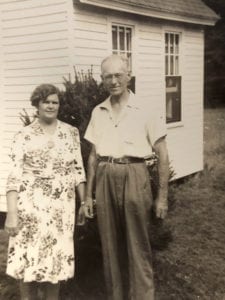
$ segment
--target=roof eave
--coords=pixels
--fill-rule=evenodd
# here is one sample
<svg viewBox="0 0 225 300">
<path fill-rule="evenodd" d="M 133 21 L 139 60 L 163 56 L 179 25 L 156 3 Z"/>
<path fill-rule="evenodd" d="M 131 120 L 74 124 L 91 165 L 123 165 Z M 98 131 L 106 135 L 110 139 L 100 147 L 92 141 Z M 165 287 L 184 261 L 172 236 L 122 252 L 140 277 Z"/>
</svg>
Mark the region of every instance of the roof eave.
<svg viewBox="0 0 225 300">
<path fill-rule="evenodd" d="M 104 0 L 79 0 L 81 3 L 95 6 L 114 10 L 121 11 L 138 15 L 146 16 L 155 18 L 188 23 L 202 25 L 214 26 L 217 21 L 218 21 L 219 17 L 218 18 L 194 17 L 188 16 L 184 16 L 177 14 L 168 12 L 164 12 L 148 9 L 150 8 L 147 9 L 143 7 L 132 6 L 128 4 L 124 4 L 113 2 L 113 1 L 109 3 L 105 3 Z"/>
</svg>

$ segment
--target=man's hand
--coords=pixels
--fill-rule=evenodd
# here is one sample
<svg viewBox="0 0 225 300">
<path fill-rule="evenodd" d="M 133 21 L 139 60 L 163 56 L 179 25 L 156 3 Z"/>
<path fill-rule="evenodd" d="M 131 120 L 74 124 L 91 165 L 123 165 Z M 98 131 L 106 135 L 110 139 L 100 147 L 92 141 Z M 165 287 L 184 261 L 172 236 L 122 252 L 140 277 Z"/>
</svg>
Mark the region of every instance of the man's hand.
<svg viewBox="0 0 225 300">
<path fill-rule="evenodd" d="M 168 201 L 163 199 L 157 198 L 156 199 L 154 204 L 156 217 L 159 218 L 164 219 L 166 217 L 168 209 Z"/>
<path fill-rule="evenodd" d="M 8 236 L 15 237 L 18 233 L 20 228 L 19 227 L 18 216 L 16 212 L 15 213 L 13 212 L 8 212 L 6 217 L 5 226 L 5 231 L 10 235 Z"/>
<path fill-rule="evenodd" d="M 88 196 L 87 195 L 84 206 L 84 211 L 86 218 L 92 218 L 94 217 L 93 210 L 93 198 Z"/>
</svg>

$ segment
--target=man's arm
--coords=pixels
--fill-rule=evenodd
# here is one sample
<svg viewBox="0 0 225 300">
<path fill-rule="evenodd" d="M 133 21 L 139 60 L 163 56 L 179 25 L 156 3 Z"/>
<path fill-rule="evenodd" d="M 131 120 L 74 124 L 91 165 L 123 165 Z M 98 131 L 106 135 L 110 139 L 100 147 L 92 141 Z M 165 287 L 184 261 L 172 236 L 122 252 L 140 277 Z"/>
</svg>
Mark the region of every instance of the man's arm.
<svg viewBox="0 0 225 300">
<path fill-rule="evenodd" d="M 163 219 L 166 216 L 168 208 L 168 191 L 169 171 L 169 165 L 168 154 L 167 150 L 165 137 L 161 138 L 155 143 L 154 148 L 154 149 L 158 158 L 158 170 L 159 184 L 157 197 L 155 201 L 155 206 L 156 216 Z"/>
<path fill-rule="evenodd" d="M 97 158 L 96 149 L 94 145 L 92 145 L 92 148 L 89 157 L 88 161 L 87 176 L 86 195 L 85 204 L 84 202 L 85 215 L 86 217 L 91 218 L 93 217 L 93 192 L 95 180 L 96 172 Z"/>
</svg>

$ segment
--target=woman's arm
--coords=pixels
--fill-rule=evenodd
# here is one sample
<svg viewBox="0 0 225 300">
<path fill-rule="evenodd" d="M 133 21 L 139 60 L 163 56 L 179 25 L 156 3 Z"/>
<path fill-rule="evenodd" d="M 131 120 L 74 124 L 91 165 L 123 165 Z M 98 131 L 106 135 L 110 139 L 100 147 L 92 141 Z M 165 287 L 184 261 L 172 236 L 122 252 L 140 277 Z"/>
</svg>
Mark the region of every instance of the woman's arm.
<svg viewBox="0 0 225 300">
<path fill-rule="evenodd" d="M 81 204 L 84 202 L 85 193 L 85 189 L 86 185 L 85 182 L 81 182 L 78 186 L 76 186 L 77 193 Z"/>
<path fill-rule="evenodd" d="M 18 196 L 18 192 L 20 188 L 22 176 L 24 159 L 24 141 L 22 132 L 20 130 L 14 137 L 12 145 L 11 150 L 10 156 L 11 162 L 9 169 L 9 174 L 7 179 L 6 188 L 7 211 L 7 215 L 5 223 L 5 229 L 9 234 L 10 236 L 14 236 L 19 232 L 18 215 L 17 204 Z"/>
<path fill-rule="evenodd" d="M 5 229 L 9 234 L 10 236 L 14 236 L 18 234 L 19 230 L 18 218 L 17 209 L 17 201 L 18 195 L 17 191 L 10 191 L 6 193 L 7 205 L 7 214 L 5 224 Z"/>
</svg>

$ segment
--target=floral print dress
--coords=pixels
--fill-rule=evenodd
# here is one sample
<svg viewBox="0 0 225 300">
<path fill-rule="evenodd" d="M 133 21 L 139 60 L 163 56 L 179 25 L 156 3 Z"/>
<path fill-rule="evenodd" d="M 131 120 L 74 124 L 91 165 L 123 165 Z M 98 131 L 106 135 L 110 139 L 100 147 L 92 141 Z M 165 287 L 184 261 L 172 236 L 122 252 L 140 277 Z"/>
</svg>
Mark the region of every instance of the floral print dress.
<svg viewBox="0 0 225 300">
<path fill-rule="evenodd" d="M 18 203 L 17 201 L 20 231 L 16 237 L 10 237 L 8 252 L 7 274 L 17 279 L 22 279 L 26 282 L 32 281 L 57 283 L 59 281 L 73 277 L 74 273 L 74 247 L 73 238 L 75 219 L 75 186 L 85 181 L 85 174 L 81 157 L 79 133 L 77 128 L 71 126 L 58 120 L 56 129 L 54 135 L 46 135 L 37 118 L 33 123 L 26 127 L 16 134 L 13 143 L 11 156 L 12 166 L 7 182 L 6 192 L 14 190 L 18 192 Z"/>
</svg>

